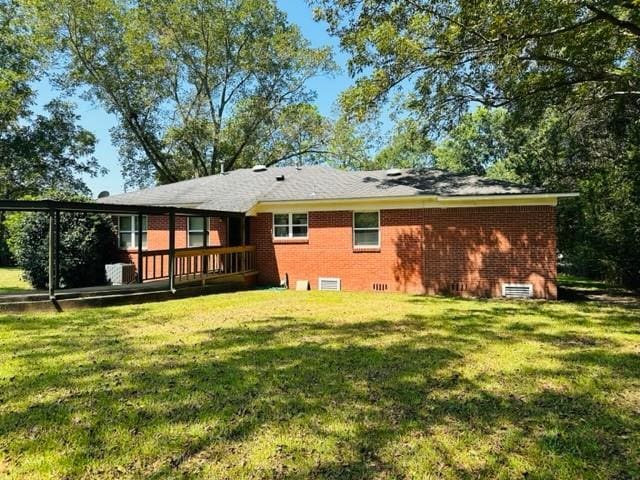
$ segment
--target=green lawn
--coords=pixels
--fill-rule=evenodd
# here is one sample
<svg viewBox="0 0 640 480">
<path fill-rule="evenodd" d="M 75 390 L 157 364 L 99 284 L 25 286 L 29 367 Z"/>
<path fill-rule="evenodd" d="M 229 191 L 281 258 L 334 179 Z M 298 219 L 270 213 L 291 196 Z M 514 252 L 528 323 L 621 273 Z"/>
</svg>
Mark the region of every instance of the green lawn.
<svg viewBox="0 0 640 480">
<path fill-rule="evenodd" d="M 19 269 L 2 267 L 0 270 L 0 294 L 5 293 L 17 293 L 31 289 L 31 286 L 26 281 L 22 279 L 22 273 Z"/>
<path fill-rule="evenodd" d="M 569 288 L 575 288 L 585 290 L 619 290 L 620 288 L 601 280 L 595 280 L 568 274 L 559 273 L 558 276 L 558 281 L 559 285 Z"/>
<path fill-rule="evenodd" d="M 56 315 L 0 315 L 0 477 L 17 478 L 371 478 L 496 478 L 513 479 L 640 478 L 640 310 L 582 304 L 461 300 L 388 294 L 260 291 L 217 295 L 163 303 L 72 312 Z"/>
</svg>

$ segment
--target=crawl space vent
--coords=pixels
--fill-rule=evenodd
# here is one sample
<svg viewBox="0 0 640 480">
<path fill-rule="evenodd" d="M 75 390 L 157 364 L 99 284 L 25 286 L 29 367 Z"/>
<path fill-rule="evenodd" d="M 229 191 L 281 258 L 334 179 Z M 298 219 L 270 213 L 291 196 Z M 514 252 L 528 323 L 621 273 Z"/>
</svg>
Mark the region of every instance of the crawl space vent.
<svg viewBox="0 0 640 480">
<path fill-rule="evenodd" d="M 531 298 L 533 295 L 533 284 L 502 284 L 502 293 L 503 297 L 512 298 Z"/>
<path fill-rule="evenodd" d="M 318 282 L 319 290 L 330 291 L 340 291 L 341 287 L 341 283 L 339 278 L 324 278 L 320 277 Z"/>
<path fill-rule="evenodd" d="M 373 290 L 376 291 L 387 291 L 388 289 L 388 284 L 382 283 L 374 283 L 372 286 Z"/>
</svg>

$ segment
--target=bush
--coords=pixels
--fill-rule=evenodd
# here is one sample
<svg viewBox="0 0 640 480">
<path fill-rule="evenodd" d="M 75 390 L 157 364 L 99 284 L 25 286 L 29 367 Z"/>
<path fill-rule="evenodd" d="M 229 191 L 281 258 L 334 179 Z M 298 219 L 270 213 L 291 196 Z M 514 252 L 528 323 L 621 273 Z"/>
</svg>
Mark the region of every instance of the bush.
<svg viewBox="0 0 640 480">
<path fill-rule="evenodd" d="M 117 258 L 117 241 L 116 230 L 110 217 L 91 213 L 60 213 L 59 285 L 64 288 L 73 288 L 106 284 L 104 265 Z M 49 215 L 44 213 L 20 213 L 11 215 L 6 223 L 9 231 L 9 248 L 18 266 L 23 270 L 25 278 L 37 289 L 44 289 L 48 284 L 48 249 Z"/>
</svg>

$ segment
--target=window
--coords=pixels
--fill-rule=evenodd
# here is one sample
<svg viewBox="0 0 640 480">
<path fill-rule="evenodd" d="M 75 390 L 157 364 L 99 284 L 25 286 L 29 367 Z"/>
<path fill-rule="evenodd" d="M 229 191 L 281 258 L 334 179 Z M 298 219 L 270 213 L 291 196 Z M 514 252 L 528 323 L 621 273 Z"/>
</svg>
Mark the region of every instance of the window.
<svg viewBox="0 0 640 480">
<path fill-rule="evenodd" d="M 205 225 L 205 218 L 201 217 L 188 217 L 188 247 L 200 247 L 205 246 L 205 238 L 206 234 Z"/>
<path fill-rule="evenodd" d="M 284 214 L 274 214 L 273 219 L 273 234 L 274 238 L 307 238 L 308 234 L 308 213 L 286 213 Z"/>
<path fill-rule="evenodd" d="M 353 242 L 355 247 L 371 248 L 380 246 L 379 231 L 379 212 L 354 212 Z"/>
<path fill-rule="evenodd" d="M 137 238 L 138 232 L 137 223 L 138 215 L 129 215 L 127 216 L 118 216 L 118 223 L 119 245 L 119 249 L 128 249 L 137 248 L 138 244 Z M 146 216 L 142 216 L 142 244 L 143 250 L 147 248 L 148 217 Z"/>
</svg>

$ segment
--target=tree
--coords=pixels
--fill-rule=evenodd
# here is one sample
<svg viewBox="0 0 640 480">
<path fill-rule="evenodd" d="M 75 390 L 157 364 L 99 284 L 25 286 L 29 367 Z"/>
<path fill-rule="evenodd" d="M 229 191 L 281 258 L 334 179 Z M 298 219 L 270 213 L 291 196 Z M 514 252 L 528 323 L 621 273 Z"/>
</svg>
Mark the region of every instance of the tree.
<svg viewBox="0 0 640 480">
<path fill-rule="evenodd" d="M 566 2 L 561 0 L 480 2 L 465 0 L 410 0 L 399 2 L 392 0 L 311 0 L 317 7 L 316 16 L 327 21 L 331 32 L 340 38 L 342 47 L 351 53 L 349 64 L 351 73 L 358 76 L 355 86 L 342 95 L 342 104 L 349 113 L 361 116 L 384 103 L 390 93 L 404 87 L 404 106 L 424 115 L 431 126 L 450 127 L 475 103 L 491 107 L 506 107 L 526 118 L 540 116 L 548 106 L 562 104 L 576 108 L 622 99 L 629 103 L 640 101 L 640 5 L 635 0 L 619 2 L 611 0 Z"/>
<path fill-rule="evenodd" d="M 433 145 L 432 141 L 428 138 L 424 128 L 420 126 L 419 122 L 414 119 L 405 119 L 397 124 L 388 143 L 379 150 L 373 160 L 373 165 L 377 168 L 381 169 L 386 168 L 413 168 L 429 166 L 432 162 L 432 154 Z"/>
<path fill-rule="evenodd" d="M 158 182 L 171 182 L 254 164 L 258 161 L 270 164 L 315 153 L 321 148 L 316 130 L 322 119 L 308 105 L 315 95 L 305 87 L 307 80 L 317 75 L 330 73 L 334 68 L 329 49 L 314 49 L 272 0 L 147 0 L 139 2 L 120 0 L 94 0 L 89 2 L 38 0 L 22 0 L 31 7 L 36 29 L 53 35 L 66 61 L 66 72 L 62 79 L 68 87 L 88 87 L 88 94 L 119 118 L 119 125 L 112 135 L 119 146 L 129 183 L 149 183 L 149 179 L 136 175 L 136 171 L 153 173 Z"/>
<path fill-rule="evenodd" d="M 74 112 L 71 104 L 56 99 L 44 107 L 46 114 L 22 116 L 7 124 L 0 134 L 0 199 L 18 199 L 28 196 L 38 195 L 47 190 L 63 190 L 76 192 L 90 193 L 83 180 L 82 175 L 94 176 L 104 172 L 93 155 L 96 141 L 94 135 L 77 125 L 78 117 Z M 11 260 L 6 244 L 5 213 L 0 211 L 0 265 L 10 264 Z"/>
<path fill-rule="evenodd" d="M 519 147 L 509 156 L 508 165 L 511 172 L 523 182 L 543 186 L 550 191 L 576 191 L 581 194 L 577 199 L 560 203 L 558 209 L 559 248 L 575 273 L 603 278 L 634 288 L 640 288 L 640 122 L 637 110 L 621 100 L 613 109 L 604 109 L 594 106 L 568 115 L 556 108 L 547 110 L 535 129 L 522 129 Z"/>
<path fill-rule="evenodd" d="M 12 0 L 0 0 L 0 132 L 5 130 L 9 125 L 28 113 L 28 107 L 34 94 L 29 84 L 36 77 L 39 70 L 39 63 L 42 57 L 42 45 L 34 38 L 30 34 L 25 25 L 25 20 L 22 12 Z"/>
<path fill-rule="evenodd" d="M 71 104 L 56 100 L 49 103 L 42 114 L 34 115 L 30 110 L 36 96 L 30 85 L 40 78 L 46 65 L 47 40 L 29 27 L 27 14 L 14 0 L 0 0 L 0 199 L 18 199 L 27 195 L 36 195 L 47 189 L 54 188 L 88 192 L 80 175 L 96 175 L 102 172 L 93 156 L 95 138 L 91 133 L 77 126 L 78 119 Z M 6 246 L 6 233 L 4 223 L 4 212 L 0 212 L 0 266 L 11 262 Z"/>
<path fill-rule="evenodd" d="M 79 118 L 74 112 L 71 104 L 56 100 L 45 106 L 44 110 L 48 115 L 43 114 L 21 118 L 19 122 L 15 122 L 0 133 L 0 176 L 3 180 L 0 184 L 0 198 L 9 199 L 17 199 L 29 195 L 36 195 L 45 190 L 60 189 L 89 193 L 80 175 L 96 175 L 103 172 L 93 154 L 96 140 L 93 134 L 77 125 Z"/>
<path fill-rule="evenodd" d="M 433 153 L 435 166 L 442 169 L 460 173 L 485 176 L 505 161 L 509 154 L 510 143 L 516 140 L 507 136 L 507 125 L 508 115 L 505 109 L 496 109 L 490 110 L 484 107 L 479 107 L 474 111 L 462 117 L 460 123 L 452 129 L 448 136 L 434 149 Z"/>
<path fill-rule="evenodd" d="M 115 228 L 110 216 L 88 213 L 63 213 L 61 214 L 60 231 L 60 253 L 59 278 L 62 288 L 72 288 L 99 285 L 106 283 L 104 265 L 117 258 L 117 238 Z M 7 221 L 9 233 L 9 245 L 12 254 L 26 279 L 37 289 L 45 289 L 48 283 L 48 239 L 49 219 L 46 213 L 13 213 Z M 86 197 L 71 195 L 57 191 L 54 196 L 59 199 L 87 201 Z"/>
</svg>

